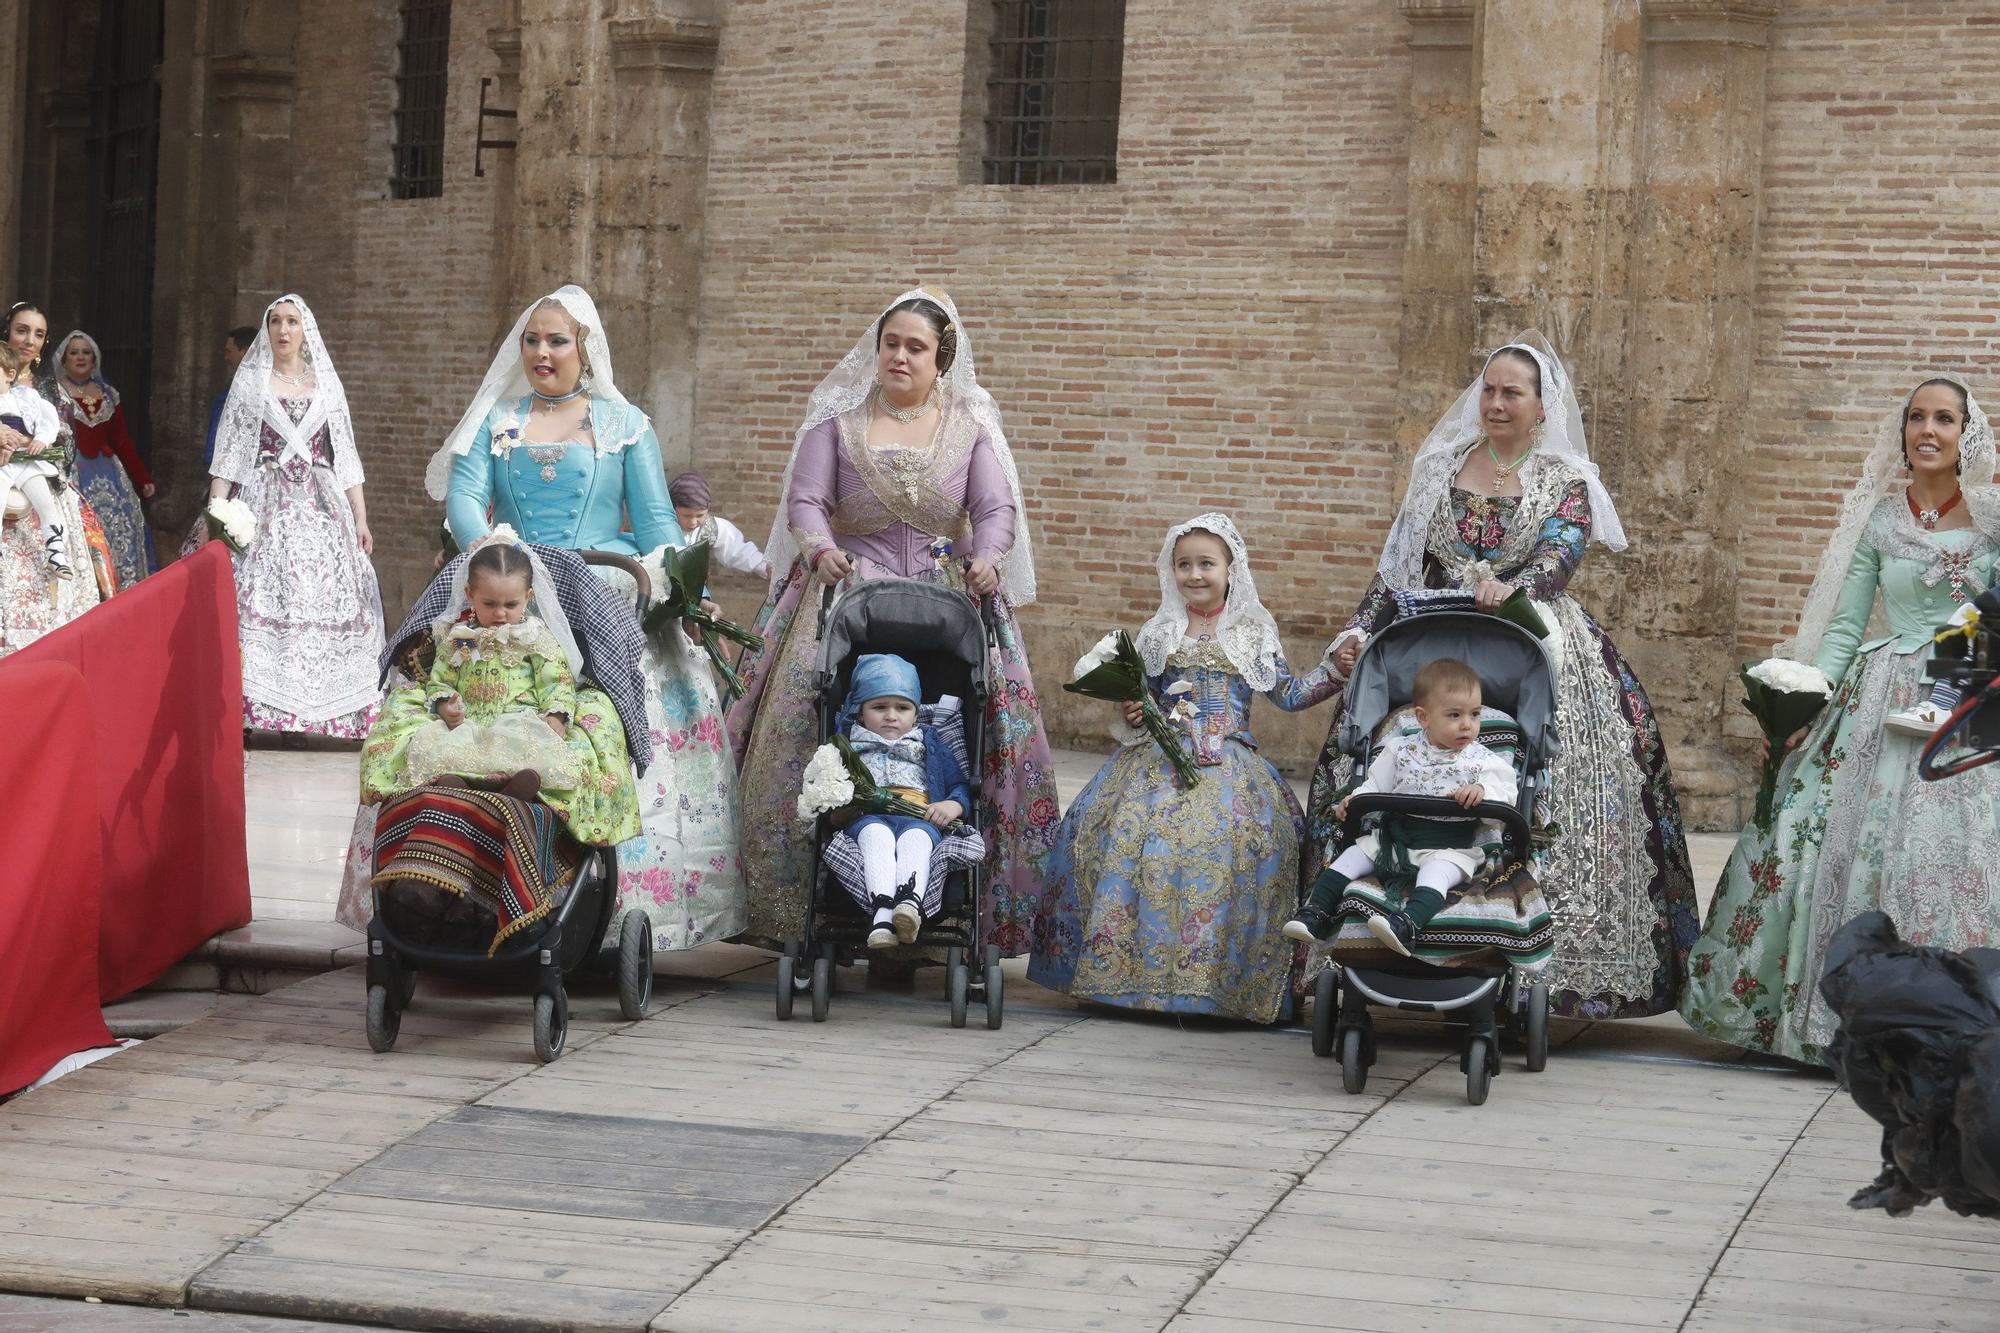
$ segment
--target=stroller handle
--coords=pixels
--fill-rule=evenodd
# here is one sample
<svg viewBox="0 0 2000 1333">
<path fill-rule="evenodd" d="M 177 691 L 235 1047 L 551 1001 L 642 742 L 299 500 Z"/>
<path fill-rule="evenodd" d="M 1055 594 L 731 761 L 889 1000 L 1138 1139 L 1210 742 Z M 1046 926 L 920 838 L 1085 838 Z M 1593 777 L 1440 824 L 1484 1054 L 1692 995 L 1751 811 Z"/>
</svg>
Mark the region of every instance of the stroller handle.
<svg viewBox="0 0 2000 1333">
<path fill-rule="evenodd" d="M 1442 818 L 1475 818 L 1495 821 L 1502 825 L 1507 839 L 1523 854 L 1527 852 L 1532 836 L 1526 816 L 1520 809 L 1500 802 L 1484 801 L 1469 809 L 1446 797 L 1412 796 L 1383 792 L 1358 794 L 1350 799 L 1343 825 L 1343 839 L 1350 843 L 1362 833 L 1362 821 L 1369 814 L 1391 812 Z"/>
<path fill-rule="evenodd" d="M 651 587 L 650 578 L 640 561 L 622 553 L 599 550 L 581 550 L 576 553 L 588 565 L 617 568 L 632 577 L 636 583 L 638 606 L 642 608 L 651 602 Z"/>
</svg>

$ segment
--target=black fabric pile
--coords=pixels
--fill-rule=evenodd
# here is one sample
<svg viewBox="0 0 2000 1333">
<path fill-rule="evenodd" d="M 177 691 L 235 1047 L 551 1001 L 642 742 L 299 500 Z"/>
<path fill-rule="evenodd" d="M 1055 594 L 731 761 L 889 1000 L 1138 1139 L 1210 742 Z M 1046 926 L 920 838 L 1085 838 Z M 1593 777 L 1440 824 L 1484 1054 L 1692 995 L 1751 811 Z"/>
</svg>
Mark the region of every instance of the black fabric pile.
<svg viewBox="0 0 2000 1333">
<path fill-rule="evenodd" d="M 1841 926 L 1832 943 L 1819 989 L 1842 1023 L 1826 1055 L 1859 1107 L 1884 1126 L 1881 1175 L 1849 1200 L 1857 1210 L 1879 1207 L 1898 1217 L 1937 1198 L 1958 1214 L 2000 1218 L 2000 950 L 1981 948 L 1958 953 L 1903 942 L 1887 915 L 1871 911 Z"/>
</svg>

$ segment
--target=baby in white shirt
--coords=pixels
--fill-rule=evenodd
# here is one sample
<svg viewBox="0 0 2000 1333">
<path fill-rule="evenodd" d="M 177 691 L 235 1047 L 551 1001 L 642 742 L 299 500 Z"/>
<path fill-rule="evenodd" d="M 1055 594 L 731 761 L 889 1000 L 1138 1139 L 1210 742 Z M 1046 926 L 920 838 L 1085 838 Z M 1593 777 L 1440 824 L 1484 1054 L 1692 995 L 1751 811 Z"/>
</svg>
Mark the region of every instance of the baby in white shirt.
<svg viewBox="0 0 2000 1333">
<path fill-rule="evenodd" d="M 46 458 L 16 453 L 0 466 L 0 512 L 4 509 L 12 490 L 20 490 L 33 510 L 43 534 L 44 556 L 52 572 L 65 579 L 73 575 L 65 550 L 65 532 L 49 481 L 61 474 Z M 0 344 L 0 378 L 10 386 L 0 394 L 0 423 L 44 446 L 56 443 L 62 427 L 55 408 L 35 392 L 31 384 L 13 382 L 22 372 L 22 362 L 10 349 Z"/>
<path fill-rule="evenodd" d="M 1479 869 L 1498 826 L 1492 820 L 1424 816 L 1386 813 L 1379 833 L 1364 834 L 1347 847 L 1316 880 L 1309 902 L 1283 929 L 1286 937 L 1323 945 L 1337 934 L 1341 922 L 1336 910 L 1350 881 L 1381 870 L 1385 888 L 1391 879 L 1402 881 L 1406 902 L 1402 910 L 1368 918 L 1367 927 L 1385 946 L 1408 957 L 1412 939 L 1443 907 L 1447 894 Z M 1420 733 L 1387 742 L 1362 781 L 1334 810 L 1341 820 L 1354 796 L 1382 793 L 1448 798 L 1468 810 L 1487 800 L 1512 806 L 1519 792 L 1514 766 L 1478 741 L 1483 698 L 1478 676 L 1468 665 L 1451 659 L 1438 659 L 1418 671 L 1411 693 Z"/>
</svg>

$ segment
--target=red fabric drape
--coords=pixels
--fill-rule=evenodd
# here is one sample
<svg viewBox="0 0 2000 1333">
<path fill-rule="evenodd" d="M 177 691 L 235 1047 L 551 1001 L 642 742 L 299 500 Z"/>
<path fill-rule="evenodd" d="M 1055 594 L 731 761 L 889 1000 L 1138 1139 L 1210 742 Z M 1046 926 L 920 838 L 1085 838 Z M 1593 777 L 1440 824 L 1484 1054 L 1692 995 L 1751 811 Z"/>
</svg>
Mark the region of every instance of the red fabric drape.
<svg viewBox="0 0 2000 1333">
<path fill-rule="evenodd" d="M 208 937 L 248 923 L 251 915 L 245 839 L 241 672 L 233 575 L 226 546 L 218 540 L 0 663 L 0 698 L 24 698 L 11 685 L 12 674 L 32 665 L 64 662 L 82 675 L 89 697 L 87 727 L 64 732 L 58 743 L 93 749 L 102 864 L 98 983 L 100 998 L 115 999 L 153 981 Z"/>
<path fill-rule="evenodd" d="M 10 793 L 5 812 L 5 870 L 0 876 L 0 1034 L 0 1094 L 22 1088 L 72 1052 L 112 1043 L 99 1009 L 97 952 L 99 928 L 100 839 L 97 815 L 98 774 L 87 743 L 93 724 L 85 679 L 73 666 L 57 663 L 9 666 L 4 675 L 10 714 L 0 732 L 0 789 Z"/>
</svg>

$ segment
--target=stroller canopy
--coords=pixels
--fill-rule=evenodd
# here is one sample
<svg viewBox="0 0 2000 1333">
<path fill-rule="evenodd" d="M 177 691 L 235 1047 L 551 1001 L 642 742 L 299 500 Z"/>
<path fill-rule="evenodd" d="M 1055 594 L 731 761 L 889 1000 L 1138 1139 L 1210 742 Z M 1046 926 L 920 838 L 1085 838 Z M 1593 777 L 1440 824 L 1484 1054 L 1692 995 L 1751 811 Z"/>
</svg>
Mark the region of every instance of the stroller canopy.
<svg viewBox="0 0 2000 1333">
<path fill-rule="evenodd" d="M 1346 692 L 1347 709 L 1339 737 L 1340 749 L 1365 761 L 1370 740 L 1379 725 L 1397 709 L 1409 704 L 1411 687 L 1418 672 L 1435 659 L 1447 658 L 1465 662 L 1480 678 L 1484 705 L 1506 712 L 1521 728 L 1527 768 L 1537 770 L 1553 759 L 1558 747 L 1555 734 L 1556 676 L 1546 650 L 1535 636 L 1514 623 L 1477 611 L 1439 610 L 1400 617 L 1368 641 L 1356 662 Z"/>
<path fill-rule="evenodd" d="M 983 697 L 986 656 L 986 629 L 978 610 L 963 593 L 935 584 L 903 579 L 882 579 L 865 582 L 841 595 L 827 614 L 820 640 L 814 680 L 815 688 L 837 703 L 844 698 L 855 659 L 863 652 L 890 653 L 906 658 L 917 668 L 928 703 L 942 694 Z"/>
</svg>

